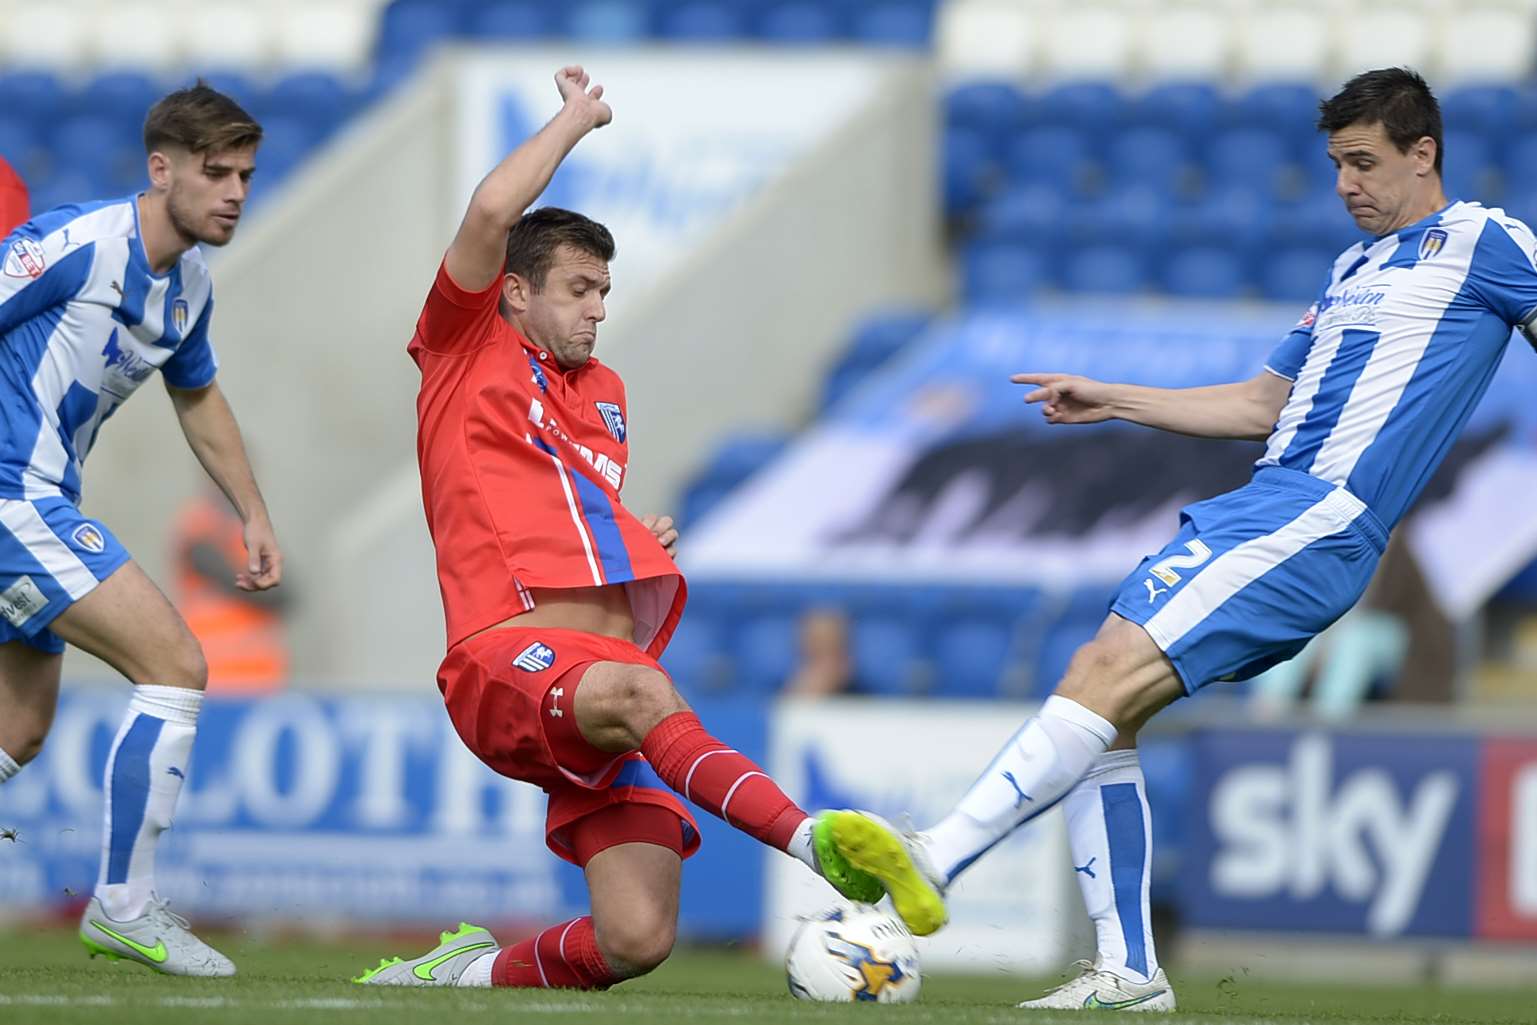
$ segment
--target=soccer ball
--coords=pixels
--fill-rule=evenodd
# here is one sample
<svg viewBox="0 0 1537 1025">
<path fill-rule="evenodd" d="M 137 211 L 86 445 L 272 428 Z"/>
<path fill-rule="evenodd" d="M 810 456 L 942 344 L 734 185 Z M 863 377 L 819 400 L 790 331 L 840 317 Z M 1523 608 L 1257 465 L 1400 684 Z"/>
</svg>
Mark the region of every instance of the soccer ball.
<svg viewBox="0 0 1537 1025">
<path fill-rule="evenodd" d="M 785 959 L 789 991 L 798 999 L 825 1002 L 847 1002 L 856 1001 L 906 1003 L 917 999 L 921 982 L 919 962 L 914 940 L 906 926 L 892 915 L 871 905 L 845 905 L 826 910 L 803 920 L 792 937 Z"/>
</svg>

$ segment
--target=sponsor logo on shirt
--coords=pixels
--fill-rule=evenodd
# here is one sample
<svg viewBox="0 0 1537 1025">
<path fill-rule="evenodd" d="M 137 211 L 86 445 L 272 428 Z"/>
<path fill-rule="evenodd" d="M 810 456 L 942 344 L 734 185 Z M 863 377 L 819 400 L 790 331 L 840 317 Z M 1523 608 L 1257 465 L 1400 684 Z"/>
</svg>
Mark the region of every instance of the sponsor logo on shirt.
<svg viewBox="0 0 1537 1025">
<path fill-rule="evenodd" d="M 77 547 L 90 553 L 101 554 L 106 550 L 106 540 L 101 530 L 94 524 L 87 522 L 79 525 L 71 533 L 70 537 Z"/>
<path fill-rule="evenodd" d="M 556 654 L 551 647 L 541 642 L 536 642 L 530 645 L 512 660 L 512 665 L 521 670 L 532 673 L 542 672 L 551 668 L 556 660 Z"/>
<path fill-rule="evenodd" d="M 42 247 L 36 240 L 26 237 L 20 237 L 14 242 L 4 258 L 3 271 L 6 276 L 35 280 L 43 274 L 46 268 L 46 259 Z"/>
<path fill-rule="evenodd" d="M 596 402 L 595 404 L 611 434 L 622 444 L 626 441 L 627 430 L 623 414 L 618 404 L 609 402 Z"/>
<path fill-rule="evenodd" d="M 20 628 L 47 604 L 47 599 L 30 576 L 22 575 L 11 586 L 0 592 L 0 615 L 14 627 Z"/>
<path fill-rule="evenodd" d="M 625 466 L 609 458 L 606 454 L 596 453 L 590 448 L 576 442 L 560 428 L 554 417 L 547 414 L 542 402 L 536 398 L 531 401 L 528 417 L 531 423 L 536 427 L 554 436 L 568 445 L 593 467 L 594 471 L 618 492 L 622 488 Z"/>
</svg>

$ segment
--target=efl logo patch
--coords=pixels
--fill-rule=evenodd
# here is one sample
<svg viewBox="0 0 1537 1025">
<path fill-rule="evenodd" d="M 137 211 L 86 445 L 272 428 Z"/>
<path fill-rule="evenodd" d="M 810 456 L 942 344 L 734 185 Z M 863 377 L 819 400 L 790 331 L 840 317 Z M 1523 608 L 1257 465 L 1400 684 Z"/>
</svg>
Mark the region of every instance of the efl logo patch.
<svg viewBox="0 0 1537 1025">
<path fill-rule="evenodd" d="M 556 660 L 556 654 L 552 648 L 540 642 L 534 642 L 512 660 L 512 664 L 519 669 L 533 673 L 542 672 L 551 668 Z"/>
<path fill-rule="evenodd" d="M 73 530 L 70 536 L 76 546 L 90 553 L 99 554 L 104 553 L 106 546 L 106 540 L 101 530 L 91 523 L 82 523 Z"/>
<path fill-rule="evenodd" d="M 596 402 L 595 404 L 611 434 L 621 443 L 625 443 L 627 432 L 624 417 L 620 408 L 617 404 L 608 402 Z"/>
<path fill-rule="evenodd" d="M 189 304 L 185 299 L 177 298 L 172 305 L 172 321 L 176 331 L 179 335 L 185 333 L 189 319 Z"/>
<path fill-rule="evenodd" d="M 3 266 L 5 275 L 17 278 L 35 279 L 41 276 L 46 268 L 46 260 L 41 245 L 34 239 L 23 237 L 15 241 L 5 257 Z"/>
<path fill-rule="evenodd" d="M 0 592 L 0 615 L 14 627 L 20 628 L 47 604 L 47 600 L 30 576 L 24 576 L 18 578 L 11 586 Z"/>
<path fill-rule="evenodd" d="M 1448 233 L 1444 229 L 1432 228 L 1425 232 L 1420 242 L 1418 256 L 1420 260 L 1429 260 L 1438 254 L 1444 246 L 1448 238 Z"/>
</svg>

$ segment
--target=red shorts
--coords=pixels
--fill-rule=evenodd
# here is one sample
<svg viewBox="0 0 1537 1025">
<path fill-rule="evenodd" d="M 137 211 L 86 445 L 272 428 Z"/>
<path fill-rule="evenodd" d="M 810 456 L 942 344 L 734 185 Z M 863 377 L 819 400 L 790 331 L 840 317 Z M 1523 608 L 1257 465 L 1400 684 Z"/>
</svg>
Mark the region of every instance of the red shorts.
<svg viewBox="0 0 1537 1025">
<path fill-rule="evenodd" d="M 538 785 L 549 795 L 545 842 L 558 857 L 583 865 L 597 851 L 625 842 L 656 842 L 688 857 L 700 846 L 697 825 L 676 794 L 664 786 L 639 752 L 616 755 L 596 750 L 578 733 L 571 704 L 586 667 L 598 662 L 619 662 L 661 670 L 661 666 L 632 643 L 609 637 L 562 629 L 508 627 L 482 633 L 453 647 L 439 668 L 438 683 L 455 729 L 470 751 L 500 775 Z"/>
</svg>

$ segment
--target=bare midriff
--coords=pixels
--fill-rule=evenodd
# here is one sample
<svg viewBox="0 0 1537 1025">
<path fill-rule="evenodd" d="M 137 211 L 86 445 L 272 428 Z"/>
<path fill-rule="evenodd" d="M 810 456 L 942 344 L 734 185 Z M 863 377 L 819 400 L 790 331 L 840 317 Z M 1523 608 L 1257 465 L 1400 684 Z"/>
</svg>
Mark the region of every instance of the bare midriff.
<svg viewBox="0 0 1537 1025">
<path fill-rule="evenodd" d="M 490 626 L 476 634 L 507 627 L 564 629 L 627 640 L 633 640 L 635 625 L 630 600 L 622 583 L 598 586 L 577 588 L 530 588 L 529 592 L 534 602 L 534 609 Z"/>
</svg>

